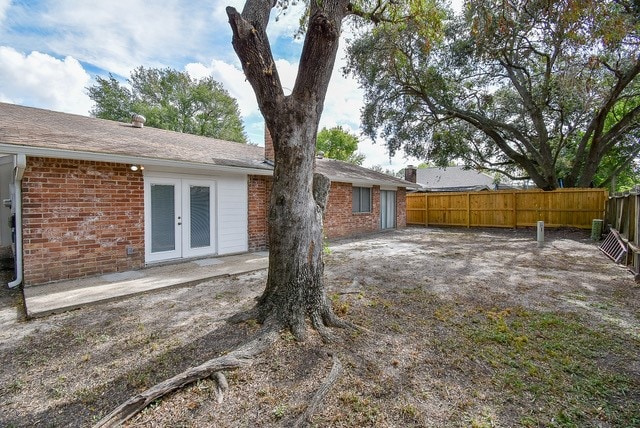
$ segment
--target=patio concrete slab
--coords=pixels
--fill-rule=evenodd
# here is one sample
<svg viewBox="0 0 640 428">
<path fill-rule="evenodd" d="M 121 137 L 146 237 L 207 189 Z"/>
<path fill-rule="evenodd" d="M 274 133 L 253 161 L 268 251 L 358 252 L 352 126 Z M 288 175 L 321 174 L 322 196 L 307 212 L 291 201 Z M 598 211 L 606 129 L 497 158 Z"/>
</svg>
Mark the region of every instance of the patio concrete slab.
<svg viewBox="0 0 640 428">
<path fill-rule="evenodd" d="M 237 275 L 268 268 L 268 252 L 252 253 L 196 260 L 145 268 L 140 270 L 116 273 L 95 277 L 80 279 L 24 288 L 24 299 L 27 317 L 39 317 L 62 312 L 90 305 L 171 287 L 194 285 L 218 277 Z"/>
</svg>

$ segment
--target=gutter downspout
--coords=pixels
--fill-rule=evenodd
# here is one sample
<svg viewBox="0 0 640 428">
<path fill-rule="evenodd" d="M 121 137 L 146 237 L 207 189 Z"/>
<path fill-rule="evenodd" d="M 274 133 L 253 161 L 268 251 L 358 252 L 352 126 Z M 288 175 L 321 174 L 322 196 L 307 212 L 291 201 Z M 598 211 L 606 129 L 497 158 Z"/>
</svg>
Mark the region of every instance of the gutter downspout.
<svg viewBox="0 0 640 428">
<path fill-rule="evenodd" d="M 14 288 L 20 285 L 23 280 L 23 244 L 22 221 L 22 191 L 21 193 L 22 180 L 26 167 L 26 154 L 17 154 L 15 158 L 14 179 L 15 217 L 15 279 L 7 284 L 9 288 Z"/>
</svg>

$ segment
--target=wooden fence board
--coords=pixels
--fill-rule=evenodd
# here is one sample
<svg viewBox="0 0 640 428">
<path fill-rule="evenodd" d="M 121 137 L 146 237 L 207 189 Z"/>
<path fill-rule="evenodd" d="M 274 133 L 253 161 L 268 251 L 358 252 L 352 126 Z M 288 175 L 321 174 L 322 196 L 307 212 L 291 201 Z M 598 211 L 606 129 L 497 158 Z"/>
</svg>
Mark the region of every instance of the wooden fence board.
<svg viewBox="0 0 640 428">
<path fill-rule="evenodd" d="M 635 276 L 636 280 L 640 280 L 640 187 L 636 187 L 634 191 L 623 194 L 618 194 L 614 195 L 608 199 L 607 205 L 606 222 L 607 226 L 616 231 L 627 247 L 626 257 L 620 263 L 626 265 Z"/>
<path fill-rule="evenodd" d="M 608 193 L 606 189 L 559 189 L 549 192 L 538 190 L 512 191 L 464 192 L 417 193 L 407 194 L 407 224 L 417 224 L 429 226 L 500 227 L 516 228 L 521 227 L 535 227 L 538 221 L 545 221 L 545 227 L 570 227 L 590 229 L 592 225 L 592 220 L 604 218 Z"/>
</svg>

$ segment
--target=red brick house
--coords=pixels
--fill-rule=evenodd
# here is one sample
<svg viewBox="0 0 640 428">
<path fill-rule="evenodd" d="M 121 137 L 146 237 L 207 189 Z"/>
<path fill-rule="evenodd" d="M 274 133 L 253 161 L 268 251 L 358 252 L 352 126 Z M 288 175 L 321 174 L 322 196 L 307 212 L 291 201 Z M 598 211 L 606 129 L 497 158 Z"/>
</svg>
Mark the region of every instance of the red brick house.
<svg viewBox="0 0 640 428">
<path fill-rule="evenodd" d="M 267 244 L 267 209 L 273 164 L 265 157 L 265 150 L 260 147 L 122 123 L 8 104 L 0 103 L 0 196 L 4 202 L 0 210 L 0 245 L 14 245 L 16 257 L 16 280 L 10 284 L 27 286 L 141 268 L 154 263 L 238 253 L 265 249 Z M 406 225 L 405 192 L 412 183 L 340 161 L 317 158 L 315 168 L 333 180 L 325 217 L 325 232 L 328 238 L 342 237 Z"/>
</svg>

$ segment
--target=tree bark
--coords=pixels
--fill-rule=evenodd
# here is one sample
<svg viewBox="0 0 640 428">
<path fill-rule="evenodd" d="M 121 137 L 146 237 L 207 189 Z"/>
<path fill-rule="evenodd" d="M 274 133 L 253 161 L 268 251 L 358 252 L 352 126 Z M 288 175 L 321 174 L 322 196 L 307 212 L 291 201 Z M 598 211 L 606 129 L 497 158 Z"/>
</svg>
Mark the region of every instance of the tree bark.
<svg viewBox="0 0 640 428">
<path fill-rule="evenodd" d="M 339 321 L 333 313 L 324 291 L 323 282 L 323 232 L 322 217 L 330 182 L 320 177 L 314 178 L 316 134 L 337 52 L 342 21 L 347 13 L 347 2 L 343 0 L 332 0 L 321 2 L 310 2 L 309 22 L 295 84 L 291 95 L 285 96 L 271 52 L 266 32 L 269 14 L 275 3 L 269 0 L 247 0 L 241 15 L 232 6 L 226 9 L 233 33 L 232 44 L 241 62 L 247 79 L 253 87 L 259 106 L 272 137 L 275 154 L 274 178 L 269 209 L 269 267 L 266 288 L 252 312 L 260 322 L 288 327 L 297 338 L 304 339 L 307 319 L 326 338 L 328 333 L 325 327 L 339 325 Z"/>
</svg>

